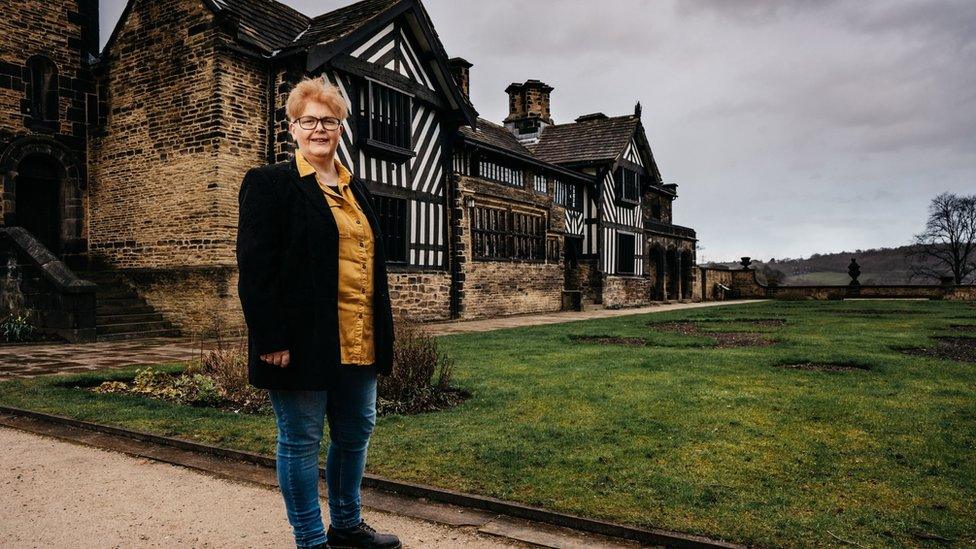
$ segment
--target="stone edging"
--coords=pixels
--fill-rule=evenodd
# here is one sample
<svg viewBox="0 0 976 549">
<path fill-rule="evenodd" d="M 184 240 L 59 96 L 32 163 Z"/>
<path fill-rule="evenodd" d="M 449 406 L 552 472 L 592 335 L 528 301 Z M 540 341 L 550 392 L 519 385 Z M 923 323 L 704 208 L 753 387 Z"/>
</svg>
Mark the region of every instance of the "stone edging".
<svg viewBox="0 0 976 549">
<path fill-rule="evenodd" d="M 363 479 L 363 485 L 377 489 L 496 513 L 596 534 L 637 541 L 641 543 L 680 548 L 743 548 L 746 546 L 710 539 L 706 537 L 658 529 L 646 529 L 556 512 L 490 497 L 476 495 L 419 484 L 398 481 L 366 473 Z M 275 459 L 269 456 L 219 447 L 177 438 L 169 437 L 8 406 L 0 405 L 0 412 L 18 416 L 25 416 L 40 420 L 137 440 L 150 443 L 247 462 L 271 468 L 275 468 Z M 325 477 L 324 468 L 320 468 L 320 476 Z"/>
</svg>

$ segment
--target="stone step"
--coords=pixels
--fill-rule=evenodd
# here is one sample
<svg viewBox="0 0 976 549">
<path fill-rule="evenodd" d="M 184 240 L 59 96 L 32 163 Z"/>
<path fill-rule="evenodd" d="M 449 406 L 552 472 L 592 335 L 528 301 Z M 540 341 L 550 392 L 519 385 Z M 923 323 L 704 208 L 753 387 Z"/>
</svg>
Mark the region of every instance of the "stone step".
<svg viewBox="0 0 976 549">
<path fill-rule="evenodd" d="M 150 322 L 131 322 L 107 324 L 96 324 L 96 334 L 100 335 L 104 334 L 135 333 L 151 331 L 170 330 L 174 328 L 166 321 L 152 321 Z"/>
<path fill-rule="evenodd" d="M 122 280 L 122 276 L 116 273 L 104 271 L 95 273 L 89 272 L 84 272 L 76 273 L 80 279 L 100 285 L 104 284 L 108 285 L 117 284 L 125 284 Z"/>
<path fill-rule="evenodd" d="M 153 330 L 142 332 L 129 332 L 105 334 L 97 335 L 97 341 L 114 341 L 149 338 L 168 337 L 176 338 L 180 337 L 179 331 L 175 329 L 170 329 L 166 330 Z"/>
<path fill-rule="evenodd" d="M 95 293 L 96 300 L 117 299 L 139 299 L 138 294 L 130 289 L 117 287 L 109 287 L 99 286 Z"/>
<path fill-rule="evenodd" d="M 96 338 L 100 341 L 110 341 L 157 337 L 180 337 L 179 330 L 153 309 L 118 272 L 107 270 L 80 272 L 79 277 L 97 284 L 95 295 L 96 301 Z"/>
<path fill-rule="evenodd" d="M 140 312 L 128 312 L 128 309 L 123 310 L 127 312 L 120 312 L 112 314 L 96 314 L 97 325 L 101 325 L 125 323 L 151 322 L 158 321 L 165 321 L 164 317 L 160 313 L 153 311 L 151 307 L 146 306 L 144 311 Z"/>
<path fill-rule="evenodd" d="M 140 307 L 147 304 L 143 299 L 138 296 L 132 297 L 101 297 L 95 296 L 95 308 L 102 306 L 118 308 L 127 307 Z"/>
<path fill-rule="evenodd" d="M 123 301 L 119 300 L 111 303 L 100 302 L 96 302 L 96 317 L 120 315 L 133 314 L 147 314 L 156 312 L 153 308 L 141 301 L 136 300 L 128 301 Z"/>
</svg>

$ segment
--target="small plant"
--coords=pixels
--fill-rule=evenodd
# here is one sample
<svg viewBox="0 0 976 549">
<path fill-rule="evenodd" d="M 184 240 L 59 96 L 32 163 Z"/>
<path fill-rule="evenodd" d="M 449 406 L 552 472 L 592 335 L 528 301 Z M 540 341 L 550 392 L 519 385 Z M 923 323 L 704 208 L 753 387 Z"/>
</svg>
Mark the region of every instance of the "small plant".
<svg viewBox="0 0 976 549">
<path fill-rule="evenodd" d="M 0 322 L 0 339 L 9 342 L 24 342 L 33 340 L 36 332 L 35 326 L 30 322 L 28 312 L 24 311 L 20 311 L 11 313 Z"/>
</svg>

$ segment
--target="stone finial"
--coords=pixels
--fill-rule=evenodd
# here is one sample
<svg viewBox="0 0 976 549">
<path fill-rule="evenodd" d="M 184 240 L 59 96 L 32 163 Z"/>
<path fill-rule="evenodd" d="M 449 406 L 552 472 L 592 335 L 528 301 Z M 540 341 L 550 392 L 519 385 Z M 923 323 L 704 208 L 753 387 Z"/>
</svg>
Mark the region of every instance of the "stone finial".
<svg viewBox="0 0 976 549">
<path fill-rule="evenodd" d="M 749 269 L 752 262 L 751 258 L 747 256 L 743 256 L 745 257 L 741 257 L 740 264 L 744 270 L 748 270 Z"/>
<path fill-rule="evenodd" d="M 848 273 L 851 278 L 850 286 L 859 286 L 860 284 L 857 278 L 861 275 L 861 270 L 855 258 L 851 258 L 851 261 L 848 267 Z"/>
<path fill-rule="evenodd" d="M 638 118 L 641 118 L 642 110 L 641 104 L 638 100 L 635 105 L 634 112 L 634 116 Z"/>
</svg>

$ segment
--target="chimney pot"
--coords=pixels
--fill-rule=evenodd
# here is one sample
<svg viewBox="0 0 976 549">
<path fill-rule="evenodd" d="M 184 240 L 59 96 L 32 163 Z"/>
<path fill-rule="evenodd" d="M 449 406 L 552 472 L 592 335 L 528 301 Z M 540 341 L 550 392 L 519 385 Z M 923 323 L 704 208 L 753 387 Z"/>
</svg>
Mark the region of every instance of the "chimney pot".
<svg viewBox="0 0 976 549">
<path fill-rule="evenodd" d="M 521 141 L 525 143 L 536 142 L 543 128 L 553 124 L 550 111 L 550 93 L 554 88 L 536 79 L 530 79 L 522 83 L 512 83 L 505 90 L 509 97 L 509 113 L 504 122 L 505 126 Z"/>
<path fill-rule="evenodd" d="M 470 68 L 474 65 L 461 57 L 454 57 L 449 60 L 451 71 L 453 76 L 465 98 L 470 102 Z"/>
</svg>

